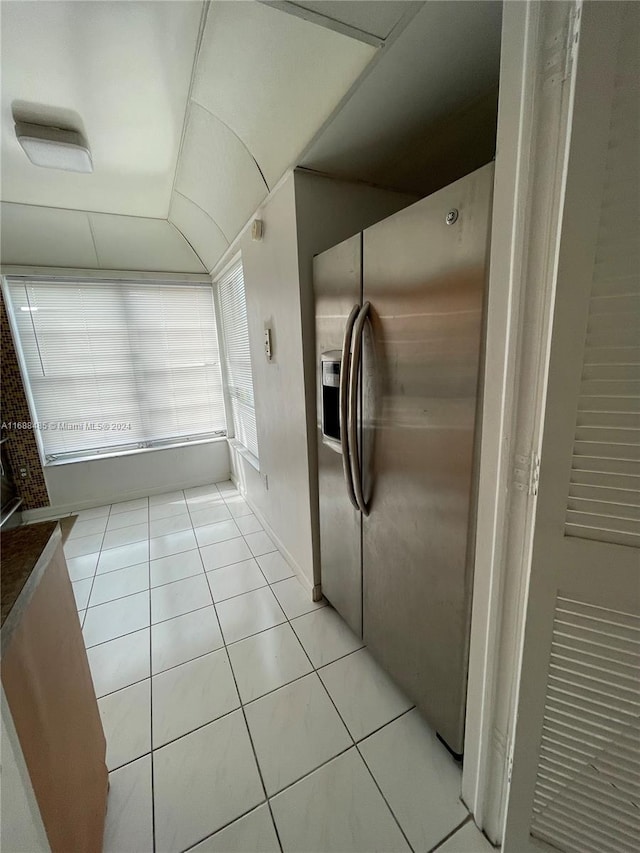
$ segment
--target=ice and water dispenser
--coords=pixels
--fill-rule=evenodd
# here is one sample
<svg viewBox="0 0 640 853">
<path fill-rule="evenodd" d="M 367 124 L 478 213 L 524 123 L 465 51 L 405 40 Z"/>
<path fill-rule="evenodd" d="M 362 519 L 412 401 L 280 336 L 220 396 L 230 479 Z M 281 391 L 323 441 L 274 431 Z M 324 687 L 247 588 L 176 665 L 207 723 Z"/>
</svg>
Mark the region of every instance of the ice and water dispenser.
<svg viewBox="0 0 640 853">
<path fill-rule="evenodd" d="M 323 437 L 340 443 L 340 380 L 341 350 L 332 350 L 321 354 L 322 407 L 322 431 Z"/>
</svg>

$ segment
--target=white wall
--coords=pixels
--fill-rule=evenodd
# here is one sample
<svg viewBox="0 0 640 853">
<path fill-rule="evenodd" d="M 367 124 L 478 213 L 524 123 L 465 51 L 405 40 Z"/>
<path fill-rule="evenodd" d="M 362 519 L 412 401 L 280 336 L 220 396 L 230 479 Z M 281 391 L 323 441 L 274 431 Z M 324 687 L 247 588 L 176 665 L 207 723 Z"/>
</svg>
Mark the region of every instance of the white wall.
<svg viewBox="0 0 640 853">
<path fill-rule="evenodd" d="M 236 474 L 249 499 L 263 516 L 298 569 L 311 585 L 313 576 L 313 560 L 303 363 L 294 180 L 292 174 L 269 199 L 259 214 L 264 223 L 264 239 L 254 243 L 247 233 L 240 240 L 244 272 L 252 362 L 261 473 L 268 477 L 268 493 L 263 480 L 245 459 L 235 453 Z M 263 332 L 266 324 L 272 328 L 273 360 L 268 364 L 263 352 Z"/>
<path fill-rule="evenodd" d="M 226 438 L 209 442 L 178 447 L 152 449 L 115 457 L 46 466 L 44 473 L 51 504 L 49 508 L 23 513 L 27 520 L 54 514 L 168 491 L 228 479 L 230 471 L 229 453 Z"/>
<path fill-rule="evenodd" d="M 261 476 L 242 456 L 233 452 L 234 471 L 250 502 L 254 504 L 310 588 L 319 582 L 319 556 L 315 427 L 315 361 L 312 256 L 412 202 L 413 197 L 330 179 L 298 171 L 287 178 L 256 214 L 264 221 L 264 239 L 254 243 L 246 232 L 240 241 L 245 280 L 257 420 Z M 267 363 L 263 350 L 263 331 L 267 325 L 272 329 L 273 362 Z"/>
<path fill-rule="evenodd" d="M 0 731 L 2 790 L 0 820 L 0 848 L 7 853 L 19 853 L 24 850 L 33 853 L 43 853 L 50 850 L 42 820 L 24 758 L 4 691 L 1 694 L 1 733 Z"/>
</svg>

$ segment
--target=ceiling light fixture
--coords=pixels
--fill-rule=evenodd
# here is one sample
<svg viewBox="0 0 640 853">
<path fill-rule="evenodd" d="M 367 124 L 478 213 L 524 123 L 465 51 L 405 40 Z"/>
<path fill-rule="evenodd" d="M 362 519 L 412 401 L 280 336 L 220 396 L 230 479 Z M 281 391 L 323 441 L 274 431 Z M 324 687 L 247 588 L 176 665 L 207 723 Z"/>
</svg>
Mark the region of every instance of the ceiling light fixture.
<svg viewBox="0 0 640 853">
<path fill-rule="evenodd" d="M 75 131 L 63 129 L 56 127 L 17 121 L 15 127 L 17 139 L 31 162 L 35 165 L 47 168 L 86 173 L 91 173 L 93 169 L 91 154 L 81 134 Z"/>
</svg>

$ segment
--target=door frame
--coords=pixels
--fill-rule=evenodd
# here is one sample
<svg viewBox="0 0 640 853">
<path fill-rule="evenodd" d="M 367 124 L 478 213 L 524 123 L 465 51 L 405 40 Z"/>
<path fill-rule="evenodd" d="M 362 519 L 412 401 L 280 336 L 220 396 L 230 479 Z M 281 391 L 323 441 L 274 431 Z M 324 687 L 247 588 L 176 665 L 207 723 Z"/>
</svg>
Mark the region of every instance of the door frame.
<svg viewBox="0 0 640 853">
<path fill-rule="evenodd" d="M 505 0 L 503 14 L 496 166 L 490 265 L 476 547 L 462 795 L 477 824 L 494 843 L 501 844 L 511 772 L 513 738 L 536 505 L 536 480 L 544 417 L 560 221 L 566 178 L 574 84 L 573 68 L 583 0 L 547 3 L 536 0 Z"/>
</svg>

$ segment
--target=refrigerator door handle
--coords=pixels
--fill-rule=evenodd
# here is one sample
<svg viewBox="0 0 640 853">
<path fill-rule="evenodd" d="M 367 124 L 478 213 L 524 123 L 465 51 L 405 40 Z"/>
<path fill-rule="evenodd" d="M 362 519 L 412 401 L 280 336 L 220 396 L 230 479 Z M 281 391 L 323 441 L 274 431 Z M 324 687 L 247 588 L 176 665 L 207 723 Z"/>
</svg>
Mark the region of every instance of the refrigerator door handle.
<svg viewBox="0 0 640 853">
<path fill-rule="evenodd" d="M 352 334 L 357 315 L 361 307 L 356 303 L 351 310 L 346 323 L 343 342 L 339 384 L 340 424 L 340 436 L 342 453 L 343 471 L 349 499 L 356 510 L 360 508 L 355 495 L 352 474 L 351 453 L 348 428 L 349 418 L 349 412 L 348 408 L 350 395 L 349 390 Z"/>
<path fill-rule="evenodd" d="M 364 496 L 358 444 L 358 428 L 357 403 L 358 383 L 362 350 L 362 343 L 364 326 L 368 316 L 371 302 L 365 302 L 360 310 L 353 328 L 353 351 L 349 371 L 348 427 L 348 439 L 350 448 L 351 476 L 356 499 L 358 507 L 365 516 L 370 515 Z"/>
</svg>

